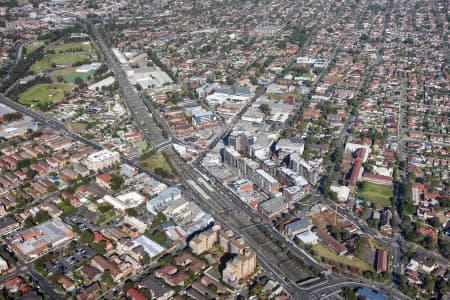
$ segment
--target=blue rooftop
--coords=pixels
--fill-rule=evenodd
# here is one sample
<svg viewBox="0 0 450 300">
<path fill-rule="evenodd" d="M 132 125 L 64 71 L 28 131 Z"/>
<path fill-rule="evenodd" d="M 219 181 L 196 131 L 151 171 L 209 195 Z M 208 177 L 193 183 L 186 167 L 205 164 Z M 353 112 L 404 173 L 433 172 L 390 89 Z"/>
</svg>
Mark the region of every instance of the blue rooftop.
<svg viewBox="0 0 450 300">
<path fill-rule="evenodd" d="M 369 300 L 387 300 L 387 297 L 383 294 L 372 291 L 365 288 L 359 288 L 356 293 L 359 296 L 365 297 Z"/>
</svg>

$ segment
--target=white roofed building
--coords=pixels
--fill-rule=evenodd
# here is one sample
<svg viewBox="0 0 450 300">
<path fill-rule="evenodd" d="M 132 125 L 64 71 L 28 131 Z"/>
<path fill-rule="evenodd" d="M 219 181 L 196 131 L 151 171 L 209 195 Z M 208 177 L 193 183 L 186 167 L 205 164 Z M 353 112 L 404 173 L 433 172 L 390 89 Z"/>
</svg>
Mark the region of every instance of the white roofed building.
<svg viewBox="0 0 450 300">
<path fill-rule="evenodd" d="M 98 171 L 112 166 L 120 161 L 120 157 L 118 152 L 105 149 L 104 150 L 98 151 L 89 155 L 86 160 L 85 163 L 88 169 L 92 170 L 97 172 Z"/>
</svg>

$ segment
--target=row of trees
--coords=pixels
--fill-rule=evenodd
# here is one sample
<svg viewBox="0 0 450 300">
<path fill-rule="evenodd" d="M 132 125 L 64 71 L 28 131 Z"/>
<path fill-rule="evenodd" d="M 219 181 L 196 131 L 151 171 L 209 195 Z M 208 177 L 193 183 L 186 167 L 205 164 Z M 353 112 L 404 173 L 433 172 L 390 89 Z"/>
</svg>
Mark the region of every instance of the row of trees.
<svg viewBox="0 0 450 300">
<path fill-rule="evenodd" d="M 9 122 L 21 119 L 23 116 L 22 114 L 18 112 L 13 112 L 15 113 L 10 113 L 3 115 L 3 120 L 1 121 L 8 122 Z"/>
<path fill-rule="evenodd" d="M 10 71 L 7 78 L 4 82 L 0 89 L 0 92 L 4 92 L 21 77 L 26 74 L 29 69 L 33 63 L 41 59 L 44 54 L 44 46 L 41 46 L 33 52 L 25 57 L 19 60 Z"/>
</svg>

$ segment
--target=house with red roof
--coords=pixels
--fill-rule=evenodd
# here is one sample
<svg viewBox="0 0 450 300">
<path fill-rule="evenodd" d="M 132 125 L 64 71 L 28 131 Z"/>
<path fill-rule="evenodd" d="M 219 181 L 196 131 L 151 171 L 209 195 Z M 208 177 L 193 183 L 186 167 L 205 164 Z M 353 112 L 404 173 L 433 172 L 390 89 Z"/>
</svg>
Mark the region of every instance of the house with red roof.
<svg viewBox="0 0 450 300">
<path fill-rule="evenodd" d="M 113 250 L 113 246 L 112 242 L 103 235 L 98 231 L 94 231 L 94 241 L 97 243 L 104 241 L 105 243 L 105 249 L 108 253 L 109 252 Z"/>
<path fill-rule="evenodd" d="M 110 189 L 112 178 L 112 176 L 108 174 L 101 174 L 97 176 L 96 177 L 96 183 L 101 187 L 102 187 L 106 189 Z"/>
<path fill-rule="evenodd" d="M 133 300 L 146 300 L 148 299 L 137 290 L 134 288 L 129 288 L 127 292 L 127 296 L 131 298 Z"/>
</svg>

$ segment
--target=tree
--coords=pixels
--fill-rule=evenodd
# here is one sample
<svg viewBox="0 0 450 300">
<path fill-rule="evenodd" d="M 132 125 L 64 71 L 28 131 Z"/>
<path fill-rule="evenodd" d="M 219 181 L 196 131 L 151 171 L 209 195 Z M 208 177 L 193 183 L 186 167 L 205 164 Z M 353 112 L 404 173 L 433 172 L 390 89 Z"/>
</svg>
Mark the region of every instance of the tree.
<svg viewBox="0 0 450 300">
<path fill-rule="evenodd" d="M 33 221 L 33 218 L 31 217 L 27 217 L 24 222 L 24 227 L 27 228 L 33 227 L 35 225 Z"/>
<path fill-rule="evenodd" d="M 94 235 L 91 231 L 87 230 L 85 230 L 81 233 L 80 238 L 80 243 L 85 244 L 92 244 L 94 240 Z"/>
<path fill-rule="evenodd" d="M 332 161 L 336 163 L 338 163 L 342 161 L 343 155 L 343 150 L 342 148 L 338 148 L 333 154 L 332 157 Z"/>
<path fill-rule="evenodd" d="M 8 122 L 9 122 L 21 119 L 23 115 L 22 114 L 18 112 L 13 112 L 15 113 L 10 113 L 3 115 L 3 121 Z"/>
<path fill-rule="evenodd" d="M 129 289 L 134 287 L 134 285 L 133 281 L 132 281 L 129 279 L 127 279 L 124 284 L 123 292 L 124 290 L 125 294 Z"/>
<path fill-rule="evenodd" d="M 152 225 L 151 227 L 154 228 L 158 227 L 161 224 L 167 221 L 167 219 L 166 217 L 162 212 L 158 212 L 156 218 L 153 220 Z"/>
<path fill-rule="evenodd" d="M 111 185 L 111 189 L 116 192 L 117 191 L 119 190 L 124 182 L 124 180 L 122 176 L 116 174 L 112 174 Z"/>
<path fill-rule="evenodd" d="M 218 288 L 217 287 L 217 286 L 212 283 L 209 283 L 208 285 L 208 289 L 214 293 L 217 293 Z"/>
<path fill-rule="evenodd" d="M 154 169 L 155 174 L 160 177 L 165 178 L 169 176 L 169 173 L 164 169 L 160 167 L 158 167 Z"/>
<path fill-rule="evenodd" d="M 356 294 L 353 290 L 353 289 L 347 287 L 343 287 L 341 293 L 341 294 L 345 300 L 356 300 L 358 299 Z"/>
<path fill-rule="evenodd" d="M 56 187 L 55 184 L 52 184 L 47 187 L 47 192 L 51 193 L 56 191 Z"/>
<path fill-rule="evenodd" d="M 434 277 L 430 276 L 432 275 L 427 275 L 424 280 L 423 284 L 423 288 L 429 292 L 433 291 L 435 284 L 436 283 Z"/>
<path fill-rule="evenodd" d="M 234 85 L 235 83 L 235 81 L 232 77 L 228 76 L 227 75 L 226 80 L 227 85 Z"/>
<path fill-rule="evenodd" d="M 109 270 L 105 270 L 102 275 L 101 278 L 101 282 L 109 287 L 113 286 L 114 285 L 114 281 L 111 275 Z"/>
<path fill-rule="evenodd" d="M 134 208 L 128 208 L 127 210 L 126 208 L 126 212 L 129 216 L 136 217 L 138 216 L 138 213 L 136 209 Z"/>
<path fill-rule="evenodd" d="M 79 88 L 83 88 L 85 84 L 84 83 L 83 79 L 79 78 L 81 77 L 76 77 L 74 81 L 75 85 L 76 83 Z"/>
<path fill-rule="evenodd" d="M 47 211 L 41 210 L 38 212 L 37 212 L 34 218 L 35 223 L 40 224 L 50 219 L 51 218 Z"/>
<path fill-rule="evenodd" d="M 250 293 L 252 296 L 256 296 L 260 294 L 261 294 L 262 290 L 262 286 L 261 283 L 257 282 L 259 283 L 254 284 L 251 288 Z"/>
<path fill-rule="evenodd" d="M 149 255 L 147 253 L 140 261 L 142 265 L 148 265 L 150 263 L 151 259 Z"/>
<path fill-rule="evenodd" d="M 26 173 L 27 178 L 30 179 L 34 178 L 36 176 L 37 172 L 35 170 L 29 169 L 28 170 Z"/>
<path fill-rule="evenodd" d="M 102 240 L 103 241 L 99 241 L 101 242 L 91 244 L 91 247 L 96 251 L 98 255 L 105 255 L 106 253 L 106 242 Z"/>
<path fill-rule="evenodd" d="M 428 220 L 428 223 L 435 228 L 440 228 L 441 225 L 438 217 L 433 217 L 432 219 Z"/>
<path fill-rule="evenodd" d="M 266 116 L 270 114 L 271 110 L 268 104 L 261 104 L 259 107 L 259 108 Z"/>
</svg>

